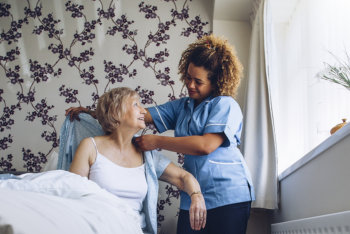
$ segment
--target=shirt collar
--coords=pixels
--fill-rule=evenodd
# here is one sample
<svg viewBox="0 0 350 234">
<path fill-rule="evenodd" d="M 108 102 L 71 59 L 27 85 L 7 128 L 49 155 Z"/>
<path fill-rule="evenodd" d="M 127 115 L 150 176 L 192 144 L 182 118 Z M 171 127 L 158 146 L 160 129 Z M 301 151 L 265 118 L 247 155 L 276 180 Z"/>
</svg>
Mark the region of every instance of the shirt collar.
<svg viewBox="0 0 350 234">
<path fill-rule="evenodd" d="M 201 107 L 205 105 L 211 101 L 211 99 L 215 98 L 213 96 L 209 96 L 203 100 L 197 107 Z M 187 101 L 187 105 L 193 112 L 194 108 L 194 99 L 193 99 L 189 97 Z"/>
</svg>

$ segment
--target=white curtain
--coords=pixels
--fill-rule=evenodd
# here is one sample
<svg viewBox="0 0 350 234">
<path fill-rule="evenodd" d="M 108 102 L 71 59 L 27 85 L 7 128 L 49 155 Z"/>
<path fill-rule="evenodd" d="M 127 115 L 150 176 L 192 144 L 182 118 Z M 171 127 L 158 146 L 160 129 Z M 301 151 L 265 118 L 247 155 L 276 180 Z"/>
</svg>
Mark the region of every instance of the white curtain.
<svg viewBox="0 0 350 234">
<path fill-rule="evenodd" d="M 266 36 L 264 26 L 267 22 L 268 18 L 265 14 L 268 7 L 268 3 L 262 0 L 259 5 L 255 16 L 252 23 L 252 32 L 249 63 L 248 70 L 248 78 L 246 94 L 246 102 L 244 108 L 244 113 L 245 119 L 242 139 L 242 149 L 249 168 L 250 168 L 255 189 L 256 199 L 252 204 L 252 208 L 276 209 L 278 201 L 277 196 L 277 167 L 273 121 L 271 109 L 268 81 L 265 56 L 266 56 L 265 43 Z"/>
<path fill-rule="evenodd" d="M 267 41 L 266 48 L 268 52 L 267 63 L 272 65 L 269 69 L 269 75 L 271 102 L 273 109 L 278 160 L 279 174 L 331 135 L 328 131 L 337 124 L 342 122 L 342 118 L 350 119 L 350 92 L 343 87 L 320 79 L 317 74 L 325 68 L 324 63 L 334 64 L 338 63 L 330 53 L 341 59 L 345 59 L 346 51 L 350 54 L 350 0 L 291 0 L 287 1 L 275 0 L 267 0 L 272 5 L 268 13 L 272 18 L 272 23 L 266 24 L 270 39 Z"/>
</svg>

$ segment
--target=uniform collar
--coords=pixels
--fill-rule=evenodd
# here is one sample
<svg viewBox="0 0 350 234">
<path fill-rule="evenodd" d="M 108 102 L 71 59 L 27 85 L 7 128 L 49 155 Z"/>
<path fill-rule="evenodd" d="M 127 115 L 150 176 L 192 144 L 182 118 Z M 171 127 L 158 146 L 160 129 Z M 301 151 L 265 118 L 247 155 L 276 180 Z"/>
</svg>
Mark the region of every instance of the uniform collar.
<svg viewBox="0 0 350 234">
<path fill-rule="evenodd" d="M 205 105 L 211 101 L 211 99 L 215 98 L 213 96 L 209 96 L 203 100 L 196 108 L 196 109 L 201 107 Z M 194 108 L 194 103 L 195 103 L 194 99 L 193 99 L 189 97 L 187 101 L 187 105 L 193 112 Z"/>
</svg>

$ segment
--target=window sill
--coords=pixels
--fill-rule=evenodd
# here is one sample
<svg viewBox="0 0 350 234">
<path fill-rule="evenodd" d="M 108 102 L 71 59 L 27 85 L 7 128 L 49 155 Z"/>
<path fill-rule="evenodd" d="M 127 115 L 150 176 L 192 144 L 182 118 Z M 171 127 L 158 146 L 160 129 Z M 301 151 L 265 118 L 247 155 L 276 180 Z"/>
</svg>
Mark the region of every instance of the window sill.
<svg viewBox="0 0 350 234">
<path fill-rule="evenodd" d="M 335 145 L 350 134 L 350 124 L 347 124 L 344 126 L 332 135 L 322 142 L 320 144 L 307 154 L 293 164 L 281 173 L 278 177 L 279 181 L 281 181 L 288 176 L 318 156 L 331 147 Z"/>
</svg>

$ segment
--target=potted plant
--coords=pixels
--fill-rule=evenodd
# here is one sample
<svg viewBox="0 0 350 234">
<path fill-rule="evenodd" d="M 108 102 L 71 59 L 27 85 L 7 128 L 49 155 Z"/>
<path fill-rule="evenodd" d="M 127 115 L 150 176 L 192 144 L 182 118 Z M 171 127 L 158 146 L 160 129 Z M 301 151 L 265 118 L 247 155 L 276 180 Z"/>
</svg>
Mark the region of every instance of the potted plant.
<svg viewBox="0 0 350 234">
<path fill-rule="evenodd" d="M 350 91 L 350 57 L 348 53 L 346 53 L 346 59 L 344 60 L 340 59 L 333 54 L 331 53 L 334 58 L 338 61 L 338 65 L 332 65 L 328 63 L 324 63 L 326 67 L 324 71 L 318 74 L 319 77 L 330 82 L 338 84 L 344 87 L 348 90 Z M 342 120 L 343 122 L 333 127 L 330 131 L 331 134 L 335 133 L 338 130 L 342 127 L 347 124 L 346 120 L 344 117 Z"/>
<path fill-rule="evenodd" d="M 338 58 L 333 54 L 332 54 L 338 62 L 340 64 L 334 65 L 332 65 L 328 63 L 325 63 L 326 68 L 323 72 L 319 74 L 320 78 L 337 84 L 341 85 L 350 91 L 350 58 L 348 53 L 346 53 L 346 60 L 342 60 Z"/>
</svg>

